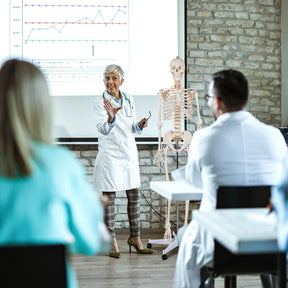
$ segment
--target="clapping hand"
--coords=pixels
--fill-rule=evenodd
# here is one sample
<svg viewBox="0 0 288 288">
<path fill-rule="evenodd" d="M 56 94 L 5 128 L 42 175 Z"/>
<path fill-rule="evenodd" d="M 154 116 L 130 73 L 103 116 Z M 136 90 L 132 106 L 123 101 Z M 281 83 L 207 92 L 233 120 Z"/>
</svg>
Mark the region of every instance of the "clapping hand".
<svg viewBox="0 0 288 288">
<path fill-rule="evenodd" d="M 109 100 L 108 99 L 104 99 L 103 104 L 104 102 L 104 107 L 107 112 L 108 116 L 108 123 L 112 123 L 115 116 L 120 109 L 122 109 L 122 106 L 121 106 L 117 108 L 113 107 Z"/>
</svg>

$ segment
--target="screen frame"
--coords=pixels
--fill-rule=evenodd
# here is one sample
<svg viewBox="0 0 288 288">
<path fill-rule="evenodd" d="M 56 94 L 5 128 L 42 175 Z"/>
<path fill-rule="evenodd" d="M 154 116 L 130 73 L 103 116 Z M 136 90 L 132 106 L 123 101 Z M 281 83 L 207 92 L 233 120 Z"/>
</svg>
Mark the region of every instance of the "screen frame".
<svg viewBox="0 0 288 288">
<path fill-rule="evenodd" d="M 186 0 L 182 1 L 183 0 L 177 0 L 178 27 L 178 56 L 183 59 L 187 59 L 187 37 L 186 39 L 187 31 L 187 26 L 186 21 L 187 17 Z M 69 145 L 80 144 L 78 145 L 85 144 L 98 144 L 98 137 L 60 137 L 54 140 L 58 144 L 65 144 Z M 136 143 L 139 144 L 149 144 L 153 145 L 158 143 L 158 137 L 135 137 Z M 187 87 L 187 69 L 185 69 L 184 78 L 185 87 Z M 183 120 L 184 122 L 184 129 L 187 130 L 187 120 Z M 53 96 L 56 97 L 58 96 Z"/>
</svg>

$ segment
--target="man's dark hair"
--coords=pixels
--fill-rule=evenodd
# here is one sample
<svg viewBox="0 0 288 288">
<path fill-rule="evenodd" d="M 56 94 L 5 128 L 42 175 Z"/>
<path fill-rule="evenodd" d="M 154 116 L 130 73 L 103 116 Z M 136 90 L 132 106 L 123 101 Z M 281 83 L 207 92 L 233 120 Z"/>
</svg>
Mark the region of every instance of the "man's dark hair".
<svg viewBox="0 0 288 288">
<path fill-rule="evenodd" d="M 214 80 L 214 94 L 223 101 L 229 111 L 233 111 L 242 110 L 245 106 L 248 100 L 248 82 L 245 76 L 241 72 L 234 70 L 230 69 L 228 70 L 224 70 L 217 72 L 212 75 L 212 80 Z"/>
</svg>

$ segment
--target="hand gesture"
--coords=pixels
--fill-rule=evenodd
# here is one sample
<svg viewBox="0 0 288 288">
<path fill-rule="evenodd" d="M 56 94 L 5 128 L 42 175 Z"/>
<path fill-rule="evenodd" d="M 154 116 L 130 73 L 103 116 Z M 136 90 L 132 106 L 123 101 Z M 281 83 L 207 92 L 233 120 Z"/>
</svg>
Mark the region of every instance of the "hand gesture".
<svg viewBox="0 0 288 288">
<path fill-rule="evenodd" d="M 149 116 L 146 118 L 141 119 L 138 123 L 138 127 L 141 129 L 142 129 L 148 126 L 148 120 L 152 115 L 150 111 L 149 112 Z"/>
<path fill-rule="evenodd" d="M 148 119 L 146 118 L 142 118 L 138 123 L 138 127 L 141 129 L 147 127 L 148 125 Z"/>
<path fill-rule="evenodd" d="M 117 108 L 113 107 L 109 100 L 108 99 L 104 99 L 103 104 L 104 102 L 104 107 L 107 112 L 108 116 L 108 123 L 112 123 L 115 116 L 120 109 L 122 109 L 122 106 L 121 106 Z"/>
</svg>

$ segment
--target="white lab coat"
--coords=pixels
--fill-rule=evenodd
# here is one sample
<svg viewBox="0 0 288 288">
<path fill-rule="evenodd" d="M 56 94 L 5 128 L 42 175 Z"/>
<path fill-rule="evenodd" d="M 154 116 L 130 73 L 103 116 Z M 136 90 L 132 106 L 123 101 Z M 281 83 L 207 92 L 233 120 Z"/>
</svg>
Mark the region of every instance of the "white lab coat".
<svg viewBox="0 0 288 288">
<path fill-rule="evenodd" d="M 184 169 L 186 179 L 195 186 L 203 189 L 204 193 L 201 202 L 200 211 L 216 209 L 216 191 L 219 185 L 274 185 L 279 183 L 284 171 L 287 169 L 287 147 L 284 138 L 281 133 L 277 128 L 263 124 L 246 111 L 239 111 L 221 115 L 211 126 L 201 129 L 194 133 L 189 150 L 188 162 Z M 214 241 L 210 234 L 205 231 L 198 225 L 196 221 L 192 220 L 184 233 L 179 249 L 174 280 L 174 288 L 198 288 L 200 284 L 200 268 L 213 260 Z"/>
<path fill-rule="evenodd" d="M 98 152 L 95 163 L 94 172 L 94 177 L 93 181 L 96 189 L 99 193 L 103 191 L 116 191 L 129 190 L 135 188 L 140 187 L 140 178 L 137 147 L 134 136 L 136 133 L 140 134 L 142 130 L 137 130 L 136 110 L 133 97 L 131 95 L 121 92 L 122 100 L 119 104 L 106 90 L 102 95 L 97 97 L 94 103 L 96 126 L 98 130 Z M 107 123 L 108 116 L 103 104 L 104 97 L 109 100 L 114 107 L 118 107 L 122 106 L 122 109 L 118 111 L 115 117 L 115 123 L 112 127 Z"/>
</svg>

